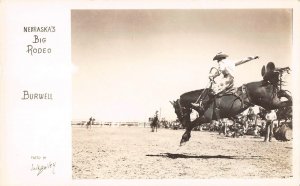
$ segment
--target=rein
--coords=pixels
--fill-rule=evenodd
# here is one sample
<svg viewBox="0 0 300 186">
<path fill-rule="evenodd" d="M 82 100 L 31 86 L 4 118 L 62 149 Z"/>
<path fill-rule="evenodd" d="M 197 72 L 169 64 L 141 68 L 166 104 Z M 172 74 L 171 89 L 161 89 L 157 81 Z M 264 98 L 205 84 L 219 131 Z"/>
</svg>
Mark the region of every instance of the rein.
<svg viewBox="0 0 300 186">
<path fill-rule="evenodd" d="M 195 103 L 199 102 L 200 99 L 205 92 L 209 90 L 207 90 L 208 86 L 210 90 L 212 86 L 212 83 L 215 81 L 213 80 L 209 82 L 208 83 L 206 86 L 206 87 L 202 93 L 201 92 Z M 220 74 L 220 73 L 218 69 L 214 67 L 211 68 L 209 73 L 212 73 L 210 72 L 214 69 L 217 70 L 219 76 Z M 205 98 L 204 96 L 203 100 Z"/>
<path fill-rule="evenodd" d="M 195 103 L 197 103 L 200 99 L 204 93 L 205 92 L 207 91 L 207 88 L 209 84 L 207 84 L 206 88 L 205 88 L 203 92 L 202 90 L 202 92 L 197 99 Z M 209 81 L 210 85 L 211 85 L 211 83 Z M 212 86 L 210 86 L 210 87 L 211 87 Z M 204 99 L 204 98 L 203 97 L 203 99 Z"/>
</svg>

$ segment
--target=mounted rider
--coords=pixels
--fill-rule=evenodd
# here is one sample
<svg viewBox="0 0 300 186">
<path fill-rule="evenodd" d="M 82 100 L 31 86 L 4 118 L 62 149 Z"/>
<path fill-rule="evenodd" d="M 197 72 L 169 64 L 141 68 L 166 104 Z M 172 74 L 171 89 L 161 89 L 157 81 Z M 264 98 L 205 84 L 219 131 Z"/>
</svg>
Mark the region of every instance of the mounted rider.
<svg viewBox="0 0 300 186">
<path fill-rule="evenodd" d="M 158 111 L 156 111 L 153 118 L 157 118 L 158 120 Z"/>
<path fill-rule="evenodd" d="M 222 52 L 219 52 L 213 59 L 213 60 L 218 62 L 218 67 L 216 68 L 213 67 L 210 72 L 209 77 L 211 85 L 211 88 L 206 91 L 205 91 L 204 95 L 201 95 L 200 98 L 199 102 L 192 103 L 193 106 L 198 106 L 202 111 L 207 103 L 211 101 L 214 96 L 220 93 L 230 89 L 233 88 L 234 84 L 234 76 L 235 66 L 237 66 L 252 60 L 260 58 L 258 56 L 248 57 L 239 61 L 234 63 L 233 61 L 227 59 L 228 55 Z M 203 102 L 207 95 L 209 96 L 209 100 L 204 103 Z"/>
</svg>

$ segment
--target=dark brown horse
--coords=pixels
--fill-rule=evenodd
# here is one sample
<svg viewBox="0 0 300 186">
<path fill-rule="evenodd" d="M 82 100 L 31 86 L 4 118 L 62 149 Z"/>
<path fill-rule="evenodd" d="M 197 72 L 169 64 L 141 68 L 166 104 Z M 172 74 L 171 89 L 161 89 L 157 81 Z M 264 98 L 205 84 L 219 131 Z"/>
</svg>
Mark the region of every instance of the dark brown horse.
<svg viewBox="0 0 300 186">
<path fill-rule="evenodd" d="M 92 118 L 92 116 L 86 124 L 86 128 L 89 129 L 91 129 L 91 126 L 94 125 L 95 118 Z"/>
<path fill-rule="evenodd" d="M 212 101 L 208 103 L 204 110 L 204 112 L 190 103 L 195 103 L 198 98 L 206 89 L 197 90 L 189 92 L 182 94 L 178 100 L 171 102 L 175 110 L 176 115 L 181 123 L 186 129 L 185 133 L 183 135 L 181 140 L 180 145 L 188 141 L 191 136 L 191 130 L 195 127 L 204 123 L 208 123 L 212 120 L 218 120 L 222 118 L 232 118 L 245 110 L 251 106 L 258 105 L 266 109 L 276 109 L 293 105 L 292 104 L 292 98 L 283 90 L 279 90 L 271 84 L 263 81 L 256 82 L 252 82 L 244 85 L 238 88 L 235 93 L 225 93 L 221 95 L 217 95 Z M 199 114 L 199 117 L 193 121 L 191 121 L 190 116 L 192 109 L 196 110 Z M 286 97 L 288 101 L 281 101 L 280 98 L 282 97 Z M 219 111 L 215 112 L 217 108 Z M 208 97 L 204 98 L 208 100 Z"/>
<path fill-rule="evenodd" d="M 152 120 L 150 125 L 151 129 L 151 132 L 155 132 L 153 131 L 157 132 L 158 124 L 159 126 L 159 121 L 157 116 L 155 116 Z"/>
</svg>

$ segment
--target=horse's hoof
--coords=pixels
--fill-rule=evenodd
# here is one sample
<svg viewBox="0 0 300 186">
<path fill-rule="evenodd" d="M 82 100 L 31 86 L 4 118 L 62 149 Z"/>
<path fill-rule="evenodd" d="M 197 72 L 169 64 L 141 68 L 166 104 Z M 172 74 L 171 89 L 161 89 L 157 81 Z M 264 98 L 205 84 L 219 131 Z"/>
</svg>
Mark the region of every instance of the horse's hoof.
<svg viewBox="0 0 300 186">
<path fill-rule="evenodd" d="M 179 147 L 180 145 L 180 147 L 186 144 L 186 141 L 185 140 L 181 140 Z"/>
</svg>

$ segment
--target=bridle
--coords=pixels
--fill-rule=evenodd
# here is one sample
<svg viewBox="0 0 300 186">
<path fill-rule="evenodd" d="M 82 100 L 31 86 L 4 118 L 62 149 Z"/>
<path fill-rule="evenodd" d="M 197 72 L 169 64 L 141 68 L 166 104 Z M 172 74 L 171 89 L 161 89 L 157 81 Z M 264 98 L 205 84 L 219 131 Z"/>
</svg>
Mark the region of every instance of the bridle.
<svg viewBox="0 0 300 186">
<path fill-rule="evenodd" d="M 177 100 L 178 104 L 180 113 L 182 118 L 183 118 L 184 114 L 183 113 L 182 107 L 180 101 L 180 99 Z"/>
</svg>

